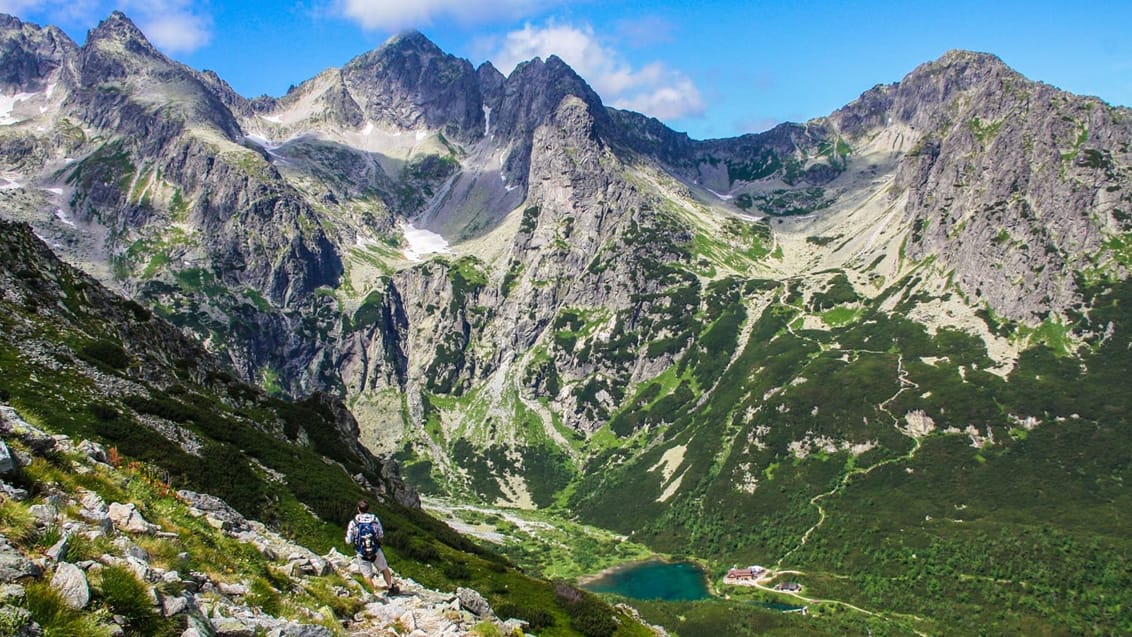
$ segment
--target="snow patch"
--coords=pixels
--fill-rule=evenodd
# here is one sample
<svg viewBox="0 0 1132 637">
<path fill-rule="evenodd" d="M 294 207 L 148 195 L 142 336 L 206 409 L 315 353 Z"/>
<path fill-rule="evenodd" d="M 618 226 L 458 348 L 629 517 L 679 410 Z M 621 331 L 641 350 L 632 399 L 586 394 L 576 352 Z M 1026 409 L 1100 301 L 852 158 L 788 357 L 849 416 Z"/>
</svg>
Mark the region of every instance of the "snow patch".
<svg viewBox="0 0 1132 637">
<path fill-rule="evenodd" d="M 427 129 L 419 130 L 415 132 L 415 137 L 417 141 L 422 141 L 427 137 L 429 133 Z"/>
<path fill-rule="evenodd" d="M 372 121 L 368 121 L 361 133 L 363 136 L 367 136 L 371 135 L 374 130 L 374 125 Z"/>
<path fill-rule="evenodd" d="M 482 107 L 485 118 L 485 136 L 490 138 L 490 119 L 492 108 L 488 106 L 484 105 Z"/>
<path fill-rule="evenodd" d="M 260 117 L 265 120 L 273 123 L 282 124 L 282 120 L 280 116 L 261 116 Z"/>
<path fill-rule="evenodd" d="M 63 223 L 68 225 L 72 227 L 77 227 L 73 220 L 71 220 L 63 209 L 59 208 L 55 212 L 55 216 Z"/>
<path fill-rule="evenodd" d="M 5 126 L 15 124 L 23 120 L 12 117 L 12 111 L 18 103 L 31 99 L 39 95 L 38 93 L 18 93 L 12 96 L 0 95 L 0 125 Z"/>
<path fill-rule="evenodd" d="M 408 246 L 403 251 L 404 256 L 411 261 L 421 261 L 427 254 L 442 253 L 450 253 L 449 244 L 441 235 L 427 230 L 415 228 L 411 223 L 406 223 L 403 233 Z"/>
<path fill-rule="evenodd" d="M 43 188 L 44 191 L 49 192 L 58 196 L 62 196 L 64 192 L 62 188 L 54 187 L 48 188 Z"/>
<path fill-rule="evenodd" d="M 0 190 L 9 190 L 21 188 L 24 186 L 22 183 L 8 178 L 2 178 L 4 183 L 0 184 Z"/>
<path fill-rule="evenodd" d="M 734 195 L 728 194 L 722 194 L 709 188 L 705 187 L 709 192 L 717 197 L 722 200 L 726 201 L 732 199 Z"/>
</svg>

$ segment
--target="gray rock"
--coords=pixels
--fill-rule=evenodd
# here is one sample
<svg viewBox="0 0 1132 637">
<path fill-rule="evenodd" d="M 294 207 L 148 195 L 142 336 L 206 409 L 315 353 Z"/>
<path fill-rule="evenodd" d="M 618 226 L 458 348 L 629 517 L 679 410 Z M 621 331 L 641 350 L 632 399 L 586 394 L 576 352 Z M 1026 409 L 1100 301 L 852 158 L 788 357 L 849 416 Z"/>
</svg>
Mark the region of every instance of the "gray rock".
<svg viewBox="0 0 1132 637">
<path fill-rule="evenodd" d="M 236 618 L 224 617 L 220 617 L 211 619 L 212 628 L 215 635 L 225 637 L 255 637 L 255 628 Z"/>
<path fill-rule="evenodd" d="M 289 623 L 272 629 L 267 632 L 267 637 L 335 637 L 335 633 L 329 629 L 322 626 Z"/>
<path fill-rule="evenodd" d="M 149 553 L 128 538 L 129 537 L 119 537 L 114 540 L 113 545 L 122 552 L 123 556 L 131 557 L 144 562 L 149 562 L 150 558 Z"/>
<path fill-rule="evenodd" d="M 247 519 L 221 499 L 211 495 L 198 493 L 187 490 L 179 490 L 178 494 L 190 507 L 204 517 L 212 527 L 231 532 L 245 531 L 250 528 Z"/>
<path fill-rule="evenodd" d="M 30 612 L 25 608 L 9 605 L 0 606 L 0 624 L 13 630 L 13 632 L 5 632 L 4 634 L 13 637 L 39 637 L 43 634 L 41 628 L 33 619 Z"/>
<path fill-rule="evenodd" d="M 493 614 L 489 603 L 475 590 L 461 587 L 456 589 L 456 595 L 461 608 L 467 610 L 480 617 L 487 617 Z"/>
<path fill-rule="evenodd" d="M 16 464 L 7 445 L 0 439 L 0 475 L 8 474 L 16 469 Z"/>
<path fill-rule="evenodd" d="M 225 595 L 232 596 L 246 596 L 249 591 L 246 585 L 239 583 L 226 583 L 222 582 L 217 585 L 220 592 Z"/>
<path fill-rule="evenodd" d="M 171 617 L 187 611 L 190 606 L 190 602 L 188 598 L 179 595 L 177 596 L 167 596 L 162 599 L 161 604 L 162 613 L 166 617 Z"/>
<path fill-rule="evenodd" d="M 0 544 L 0 582 L 11 583 L 26 577 L 37 577 L 42 572 L 40 568 L 5 541 Z"/>
<path fill-rule="evenodd" d="M 80 502 L 82 509 L 97 514 L 107 514 L 108 508 L 102 497 L 98 494 L 92 491 L 84 490 L 80 490 Z"/>
<path fill-rule="evenodd" d="M 57 562 L 63 562 L 70 547 L 70 536 L 65 534 L 60 539 L 45 552 L 48 557 Z"/>
<path fill-rule="evenodd" d="M 90 601 L 90 589 L 84 572 L 75 565 L 68 563 L 60 563 L 51 581 L 51 587 L 58 591 L 64 602 L 73 609 L 80 610 L 86 607 Z"/>
<path fill-rule="evenodd" d="M 132 503 L 123 504 L 119 503 L 111 503 L 108 509 L 108 516 L 115 526 L 130 533 L 154 533 L 159 527 L 146 521 L 142 515 L 137 511 L 136 506 Z"/>
<path fill-rule="evenodd" d="M 36 504 L 29 507 L 29 512 L 35 519 L 37 525 L 41 527 L 45 527 L 55 522 L 58 512 L 57 508 L 49 504 L 46 503 L 42 504 Z"/>
<path fill-rule="evenodd" d="M 108 462 L 108 453 L 106 449 L 103 445 L 87 440 L 83 440 L 78 445 L 78 449 L 91 460 L 100 463 L 104 464 Z"/>
<path fill-rule="evenodd" d="M 23 586 L 18 584 L 7 584 L 0 586 L 0 603 L 7 602 L 10 600 L 18 600 L 23 598 L 26 592 Z"/>
<path fill-rule="evenodd" d="M 24 501 L 28 499 L 30 495 L 27 490 L 10 485 L 4 482 L 0 482 L 0 493 L 13 500 L 18 501 Z"/>
</svg>

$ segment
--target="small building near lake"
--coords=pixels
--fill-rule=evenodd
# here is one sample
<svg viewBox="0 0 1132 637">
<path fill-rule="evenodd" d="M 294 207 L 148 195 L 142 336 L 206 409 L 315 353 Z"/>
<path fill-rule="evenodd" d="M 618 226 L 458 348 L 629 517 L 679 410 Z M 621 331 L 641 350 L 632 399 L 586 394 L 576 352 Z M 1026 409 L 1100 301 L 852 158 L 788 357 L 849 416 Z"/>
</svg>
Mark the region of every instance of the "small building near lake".
<svg viewBox="0 0 1132 637">
<path fill-rule="evenodd" d="M 767 572 L 766 568 L 756 565 L 745 568 L 734 568 L 729 570 L 725 579 L 740 581 L 749 580 L 754 580 L 760 577 Z"/>
</svg>

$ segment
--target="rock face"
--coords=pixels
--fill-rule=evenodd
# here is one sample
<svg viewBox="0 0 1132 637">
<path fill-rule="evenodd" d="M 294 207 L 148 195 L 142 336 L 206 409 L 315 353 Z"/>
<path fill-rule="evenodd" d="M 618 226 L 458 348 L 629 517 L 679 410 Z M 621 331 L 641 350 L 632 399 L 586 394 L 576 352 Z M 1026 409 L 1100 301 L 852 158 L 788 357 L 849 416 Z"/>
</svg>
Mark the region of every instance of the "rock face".
<svg viewBox="0 0 1132 637">
<path fill-rule="evenodd" d="M 365 119 L 406 130 L 427 129 L 442 129 L 456 139 L 472 140 L 482 135 L 484 120 L 483 103 L 474 71 L 470 63 L 445 53 L 420 33 L 414 31 L 395 36 L 378 49 L 353 59 L 342 70 L 342 78 Z"/>
</svg>

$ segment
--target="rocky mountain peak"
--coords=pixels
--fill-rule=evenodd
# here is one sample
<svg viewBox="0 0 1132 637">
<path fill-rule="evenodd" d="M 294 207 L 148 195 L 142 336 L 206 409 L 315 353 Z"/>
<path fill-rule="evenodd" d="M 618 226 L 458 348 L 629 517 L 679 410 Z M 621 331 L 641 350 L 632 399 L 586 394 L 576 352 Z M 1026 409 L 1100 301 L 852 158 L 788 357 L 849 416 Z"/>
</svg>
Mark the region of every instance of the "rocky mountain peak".
<svg viewBox="0 0 1132 637">
<path fill-rule="evenodd" d="M 55 26 L 41 27 L 31 23 L 26 23 L 13 16 L 0 14 L 0 88 L 33 92 L 42 90 L 54 71 L 65 65 L 76 53 L 79 47 L 63 32 Z"/>
<path fill-rule="evenodd" d="M 145 69 L 149 65 L 155 63 L 165 66 L 175 64 L 153 46 L 138 27 L 123 12 L 115 11 L 94 29 L 90 30 L 82 50 L 82 79 L 84 84 L 92 84 L 126 78 Z"/>
<path fill-rule="evenodd" d="M 458 138 L 470 139 L 482 135 L 483 125 L 482 101 L 474 69 L 470 62 L 445 53 L 419 32 L 411 31 L 396 35 L 378 48 L 351 60 L 342 70 L 343 80 L 368 119 L 408 129 L 427 128 L 442 129 Z"/>
<path fill-rule="evenodd" d="M 89 31 L 87 44 L 105 41 L 113 41 L 139 49 L 150 51 L 155 50 L 141 30 L 121 11 L 114 11 L 95 28 Z"/>
<path fill-rule="evenodd" d="M 396 52 L 401 54 L 410 52 L 420 54 L 438 55 L 442 56 L 447 55 L 434 43 L 427 37 L 417 30 L 407 30 L 393 36 L 380 46 L 379 50 L 391 53 Z"/>
</svg>

